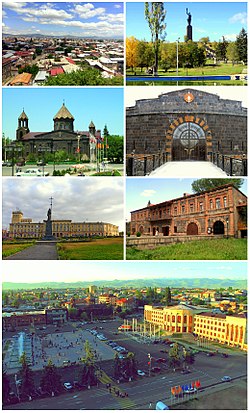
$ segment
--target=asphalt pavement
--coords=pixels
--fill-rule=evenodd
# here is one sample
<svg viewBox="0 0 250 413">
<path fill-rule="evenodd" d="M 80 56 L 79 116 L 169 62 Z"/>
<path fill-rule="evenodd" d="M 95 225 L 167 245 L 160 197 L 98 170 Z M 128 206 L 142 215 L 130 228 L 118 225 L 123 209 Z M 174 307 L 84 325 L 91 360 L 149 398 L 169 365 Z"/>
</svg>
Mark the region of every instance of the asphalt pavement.
<svg viewBox="0 0 250 413">
<path fill-rule="evenodd" d="M 56 243 L 54 242 L 40 241 L 42 242 L 37 242 L 36 244 L 8 257 L 4 258 L 4 260 L 58 260 L 58 257 Z"/>
</svg>

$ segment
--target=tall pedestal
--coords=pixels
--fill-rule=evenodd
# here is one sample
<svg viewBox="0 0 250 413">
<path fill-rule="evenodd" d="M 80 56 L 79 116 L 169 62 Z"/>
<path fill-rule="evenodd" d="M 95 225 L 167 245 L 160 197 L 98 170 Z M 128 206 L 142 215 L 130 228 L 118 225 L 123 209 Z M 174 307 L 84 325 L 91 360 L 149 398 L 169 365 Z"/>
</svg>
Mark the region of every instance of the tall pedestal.
<svg viewBox="0 0 250 413">
<path fill-rule="evenodd" d="M 187 41 L 190 40 L 192 41 L 192 27 L 193 26 L 189 25 L 187 27 Z"/>
</svg>

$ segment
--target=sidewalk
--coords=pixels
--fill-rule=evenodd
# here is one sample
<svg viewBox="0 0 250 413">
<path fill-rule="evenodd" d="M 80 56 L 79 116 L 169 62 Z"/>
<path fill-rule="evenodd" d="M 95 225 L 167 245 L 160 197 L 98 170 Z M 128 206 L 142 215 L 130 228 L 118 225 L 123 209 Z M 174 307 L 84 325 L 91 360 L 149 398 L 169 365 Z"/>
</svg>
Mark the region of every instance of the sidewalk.
<svg viewBox="0 0 250 413">
<path fill-rule="evenodd" d="M 182 177 L 189 178 L 187 177 L 193 178 L 197 177 L 202 178 L 209 178 L 226 177 L 227 175 L 225 172 L 210 162 L 205 162 L 195 161 L 191 162 L 187 161 L 185 162 L 169 162 L 161 166 L 152 172 L 151 172 L 149 176 L 166 177 L 175 177 L 177 178 Z"/>
<path fill-rule="evenodd" d="M 4 258 L 4 260 L 58 260 L 57 248 L 55 242 L 39 242 L 34 245 L 20 252 L 8 257 Z"/>
</svg>

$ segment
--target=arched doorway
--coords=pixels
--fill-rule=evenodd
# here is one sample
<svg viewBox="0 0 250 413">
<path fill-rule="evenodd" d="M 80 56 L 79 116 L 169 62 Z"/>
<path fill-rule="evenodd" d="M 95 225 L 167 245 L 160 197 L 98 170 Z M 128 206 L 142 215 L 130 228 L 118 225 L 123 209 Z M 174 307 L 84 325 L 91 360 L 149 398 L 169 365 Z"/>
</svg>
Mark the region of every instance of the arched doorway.
<svg viewBox="0 0 250 413">
<path fill-rule="evenodd" d="M 214 235 L 224 235 L 225 231 L 224 225 L 222 221 L 216 221 L 213 226 L 213 231 Z"/>
<path fill-rule="evenodd" d="M 143 226 L 140 226 L 139 231 L 142 235 L 144 233 L 144 229 Z"/>
<path fill-rule="evenodd" d="M 167 227 L 162 227 L 163 236 L 169 236 L 169 226 L 165 226 Z"/>
<path fill-rule="evenodd" d="M 206 138 L 204 130 L 198 124 L 191 122 L 184 122 L 178 126 L 175 130 L 173 134 L 172 149 L 172 161 L 183 161 L 187 160 L 206 161 Z"/>
<path fill-rule="evenodd" d="M 192 222 L 188 224 L 187 229 L 187 235 L 198 235 L 198 228 L 197 224 L 196 224 L 193 222 Z"/>
</svg>

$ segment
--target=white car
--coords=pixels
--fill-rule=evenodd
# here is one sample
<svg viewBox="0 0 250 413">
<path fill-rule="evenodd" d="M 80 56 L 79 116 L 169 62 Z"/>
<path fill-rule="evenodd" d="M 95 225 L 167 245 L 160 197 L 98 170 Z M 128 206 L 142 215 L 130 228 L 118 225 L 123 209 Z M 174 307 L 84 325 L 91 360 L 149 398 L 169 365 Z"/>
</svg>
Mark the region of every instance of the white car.
<svg viewBox="0 0 250 413">
<path fill-rule="evenodd" d="M 64 384 L 64 388 L 67 390 L 71 390 L 73 387 L 71 383 L 69 382 L 65 382 Z"/>
<path fill-rule="evenodd" d="M 141 376 L 145 376 L 145 372 L 141 370 L 137 370 L 137 375 Z"/>
<path fill-rule="evenodd" d="M 31 168 L 22 172 L 22 171 L 16 173 L 15 176 L 21 177 L 28 176 L 39 176 L 37 177 L 44 176 L 48 176 L 49 174 L 48 172 L 44 172 L 40 169 L 35 168 Z"/>
<path fill-rule="evenodd" d="M 225 382 L 230 382 L 232 380 L 230 376 L 224 376 L 220 379 Z"/>
</svg>

